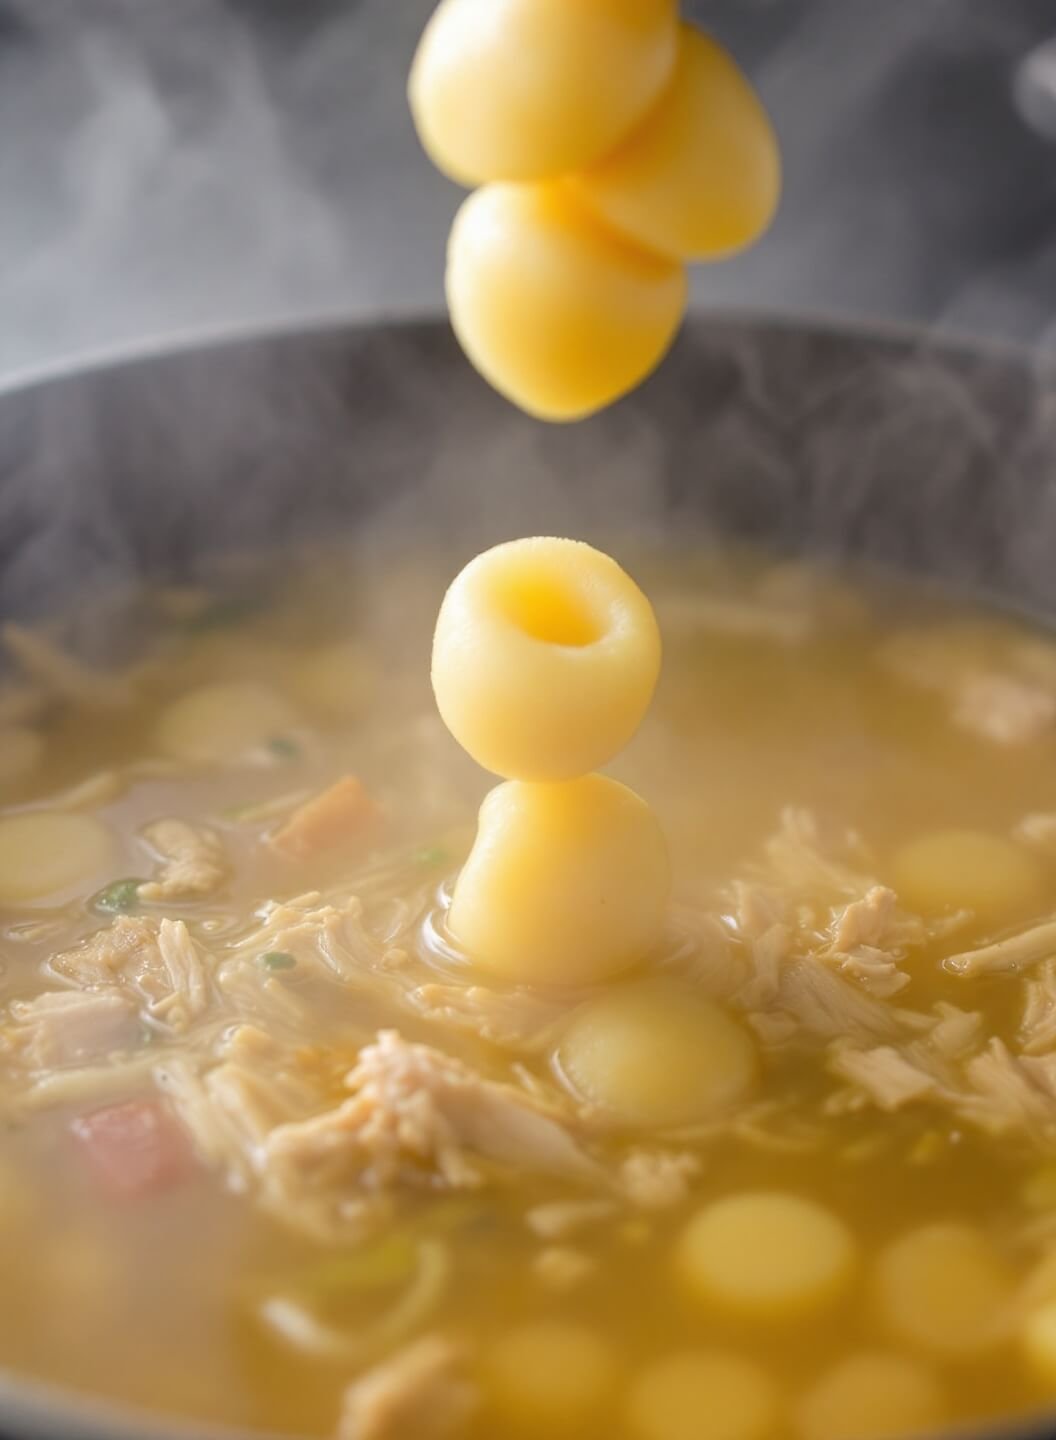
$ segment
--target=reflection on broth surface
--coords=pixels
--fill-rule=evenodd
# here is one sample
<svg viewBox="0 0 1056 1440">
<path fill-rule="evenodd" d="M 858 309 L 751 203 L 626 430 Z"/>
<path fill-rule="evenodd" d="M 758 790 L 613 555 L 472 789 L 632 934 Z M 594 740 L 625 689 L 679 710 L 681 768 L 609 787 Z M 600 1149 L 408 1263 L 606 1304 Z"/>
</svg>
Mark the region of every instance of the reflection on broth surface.
<svg viewBox="0 0 1056 1440">
<path fill-rule="evenodd" d="M 1038 629 L 904 583 L 850 579 L 753 556 L 622 554 L 660 618 L 666 659 L 653 710 L 612 770 L 654 806 L 671 846 L 675 895 L 662 945 L 640 965 L 599 986 L 512 986 L 459 954 L 445 917 L 488 778 L 461 754 L 435 714 L 427 673 L 432 620 L 457 560 L 318 555 L 258 604 L 188 590 L 141 598 L 154 638 L 121 669 L 96 673 L 65 656 L 53 633 L 9 635 L 16 675 L 0 700 L 0 1081 L 7 1140 L 0 1190 L 0 1361 L 14 1371 L 179 1416 L 351 1440 L 510 1435 L 675 1440 L 737 1440 L 878 1436 L 1037 1408 L 1056 1390 L 1056 647 Z"/>
</svg>

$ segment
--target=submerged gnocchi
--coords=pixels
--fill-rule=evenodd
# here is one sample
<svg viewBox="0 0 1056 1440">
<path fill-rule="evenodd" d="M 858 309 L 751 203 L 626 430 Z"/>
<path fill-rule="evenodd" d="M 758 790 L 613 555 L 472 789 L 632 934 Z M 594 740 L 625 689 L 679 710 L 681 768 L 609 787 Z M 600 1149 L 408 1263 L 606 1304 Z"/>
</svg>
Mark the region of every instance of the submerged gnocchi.
<svg viewBox="0 0 1056 1440">
<path fill-rule="evenodd" d="M 1056 1404 L 1056 641 L 1043 631 L 900 582 L 848 577 L 756 554 L 619 548 L 620 564 L 572 542 L 537 541 L 466 555 L 323 552 L 209 589 L 138 596 L 130 635 L 147 646 L 106 670 L 65 652 L 59 627 L 5 629 L 9 668 L 0 699 L 0 1086 L 7 1144 L 0 1186 L 0 1363 L 8 1373 L 182 1421 L 336 1440 L 697 1439 L 778 1440 L 871 1440 L 1030 1414 Z"/>
</svg>

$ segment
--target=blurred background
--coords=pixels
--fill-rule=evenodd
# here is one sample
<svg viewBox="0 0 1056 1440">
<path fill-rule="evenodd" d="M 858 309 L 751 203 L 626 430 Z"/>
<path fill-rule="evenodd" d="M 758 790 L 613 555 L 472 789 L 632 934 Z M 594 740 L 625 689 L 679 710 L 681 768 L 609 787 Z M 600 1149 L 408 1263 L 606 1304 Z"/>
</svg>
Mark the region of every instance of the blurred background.
<svg viewBox="0 0 1056 1440">
<path fill-rule="evenodd" d="M 408 61 L 434 0 L 0 0 L 0 383 L 99 354 L 179 343 L 207 334 L 440 309 L 443 246 L 459 193 L 433 172 L 417 147 L 403 98 Z M 785 153 L 786 191 L 778 224 L 756 251 L 693 276 L 696 305 L 904 323 L 1056 346 L 1056 0 L 689 0 L 687 9 L 729 46 L 754 77 L 775 118 Z"/>
</svg>

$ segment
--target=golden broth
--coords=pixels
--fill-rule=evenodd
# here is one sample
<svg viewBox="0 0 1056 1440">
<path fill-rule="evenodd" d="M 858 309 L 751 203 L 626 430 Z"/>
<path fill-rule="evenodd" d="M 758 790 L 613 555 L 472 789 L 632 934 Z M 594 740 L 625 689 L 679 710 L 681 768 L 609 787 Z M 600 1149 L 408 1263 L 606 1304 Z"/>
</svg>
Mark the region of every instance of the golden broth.
<svg viewBox="0 0 1056 1440">
<path fill-rule="evenodd" d="M 840 1399 L 818 1400 L 819 1377 L 863 1352 L 882 1351 L 924 1368 L 933 1424 L 1018 1413 L 1043 1405 L 1056 1358 L 1024 1358 L 1023 1327 L 1056 1292 L 1056 1155 L 1056 1093 L 1048 1089 L 1056 943 L 972 959 L 990 941 L 1030 934 L 1056 910 L 1056 648 L 1042 632 L 910 585 L 846 580 L 753 557 L 651 559 L 631 567 L 655 603 L 666 645 L 663 677 L 650 718 L 614 769 L 654 805 L 670 840 L 677 890 L 665 949 L 642 967 L 715 1002 L 752 1036 L 760 1074 L 750 1097 L 695 1124 L 663 1127 L 600 1113 L 570 1089 L 561 1038 L 592 993 L 512 992 L 474 975 L 444 936 L 443 911 L 487 782 L 442 730 L 428 690 L 428 633 L 451 566 L 436 558 L 358 568 L 357 606 L 344 599 L 348 559 L 311 565 L 266 606 L 240 614 L 202 595 L 156 595 L 157 641 L 112 695 L 80 673 L 57 696 L 53 665 L 38 664 L 20 703 L 45 746 L 36 771 L 7 776 L 2 820 L 25 809 L 95 817 L 110 846 L 81 884 L 0 909 L 0 1086 L 7 1144 L 0 1186 L 0 1362 L 12 1371 L 177 1416 L 349 1440 L 421 1433 L 341 1405 L 350 1383 L 426 1336 L 454 1337 L 459 1380 L 478 1407 L 449 1434 L 600 1437 L 836 1440 L 870 1430 Z M 385 1028 L 455 1059 L 572 1139 L 575 1165 L 522 1164 L 457 1135 L 472 1174 L 433 1150 L 383 1164 L 356 1130 L 355 1157 L 306 1149 L 304 1124 L 345 1104 L 358 1052 Z M 714 1201 L 761 1189 L 820 1201 L 853 1236 L 853 1270 L 836 1295 L 797 1320 L 738 1313 L 702 1294 L 681 1263 L 688 1220 Z M 886 1255 L 896 1239 L 935 1221 L 975 1225 L 994 1301 L 979 1334 L 928 1329 L 929 1302 Z M 199 721 L 172 723 L 172 705 L 209 683 L 260 686 L 246 714 L 282 722 L 218 759 L 176 754 Z M 663 1364 L 685 1351 L 723 1352 L 761 1367 L 774 1393 L 753 1410 L 733 1382 L 703 1431 Z M 140 1185 L 84 1131 L 85 1118 L 146 1098 L 164 1119 L 168 1159 Z M 1019 856 L 986 913 L 957 915 L 947 895 L 1001 883 L 989 858 L 979 879 L 906 848 L 925 834 L 968 828 Z M 339 838 L 293 854 L 271 841 L 306 802 L 350 774 L 371 800 Z M 167 881 L 164 859 L 143 828 L 175 818 L 209 834 L 219 847 L 214 877 L 172 878 L 162 899 L 114 883 Z M 120 1033 L 109 1043 L 32 1008 L 42 993 L 112 998 Z M 891 899 L 895 918 L 851 936 L 847 909 L 899 875 L 929 915 Z M 643 1149 L 671 1182 L 644 1200 L 625 1167 Z M 892 1055 L 918 1067 L 918 1081 L 886 1088 Z M 838 984 L 827 1012 L 806 983 L 821 970 Z M 895 1403 L 887 1424 L 910 1429 L 925 1410 Z M 115 957 L 90 945 L 114 924 L 126 948 Z M 979 1011 L 958 1039 L 936 1026 Z M 863 1051 L 884 1073 L 862 1081 Z M 10 865 L 0 823 L 0 888 Z"/>
</svg>

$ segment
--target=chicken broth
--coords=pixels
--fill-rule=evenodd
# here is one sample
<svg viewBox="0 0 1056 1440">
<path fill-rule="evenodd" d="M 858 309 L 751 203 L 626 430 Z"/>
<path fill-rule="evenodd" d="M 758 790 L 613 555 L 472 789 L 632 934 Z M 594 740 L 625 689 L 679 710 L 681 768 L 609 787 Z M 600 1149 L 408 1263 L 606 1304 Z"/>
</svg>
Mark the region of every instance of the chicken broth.
<svg viewBox="0 0 1056 1440">
<path fill-rule="evenodd" d="M 454 564 L 440 557 L 319 556 L 258 595 L 163 591 L 136 603 L 151 640 L 121 666 L 93 668 L 65 652 L 55 631 L 7 628 L 12 680 L 0 697 L 0 1082 L 7 1145 L 0 1185 L 0 1362 L 12 1372 L 172 1416 L 344 1440 L 570 1434 L 632 1440 L 853 1440 L 1037 1410 L 1056 1392 L 1056 647 L 1039 628 L 906 582 L 843 576 L 757 555 L 630 553 L 631 568 L 656 607 L 666 656 L 654 708 L 612 770 L 655 808 L 670 847 L 675 889 L 662 944 L 627 973 L 593 986 L 513 985 L 475 968 L 451 936 L 446 913 L 488 781 L 442 728 L 429 689 L 429 634 Z"/>
</svg>

